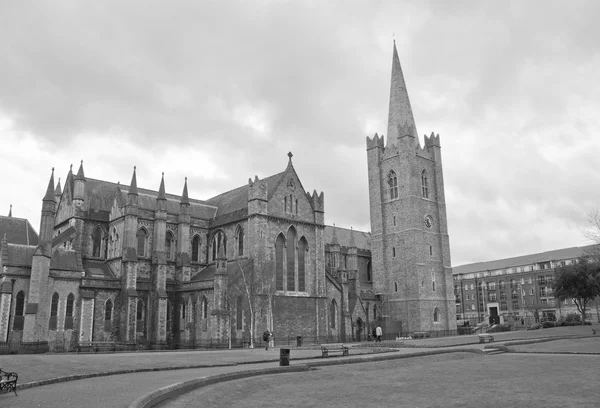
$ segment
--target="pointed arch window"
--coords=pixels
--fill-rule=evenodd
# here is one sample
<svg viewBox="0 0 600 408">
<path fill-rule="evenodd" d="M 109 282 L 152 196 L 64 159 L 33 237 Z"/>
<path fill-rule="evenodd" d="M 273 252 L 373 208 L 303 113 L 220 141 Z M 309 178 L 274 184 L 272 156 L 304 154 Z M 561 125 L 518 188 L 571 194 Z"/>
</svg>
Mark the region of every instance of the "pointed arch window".
<svg viewBox="0 0 600 408">
<path fill-rule="evenodd" d="M 13 330 L 23 330 L 24 322 L 25 298 L 24 291 L 18 292 L 16 297 L 15 312 L 15 316 L 13 326 Z"/>
<path fill-rule="evenodd" d="M 287 196 L 285 196 L 284 199 L 284 212 L 286 212 L 287 214 L 288 208 L 288 203 Z"/>
<path fill-rule="evenodd" d="M 66 307 L 65 320 L 64 328 L 65 330 L 69 330 L 73 329 L 74 303 L 74 296 L 71 292 L 67 297 Z"/>
<path fill-rule="evenodd" d="M 111 300 L 112 299 L 108 299 L 105 304 L 104 317 L 104 330 L 107 331 L 112 331 L 112 320 L 113 304 Z"/>
<path fill-rule="evenodd" d="M 439 311 L 438 307 L 435 307 L 433 313 L 433 319 L 434 323 L 439 323 Z"/>
<path fill-rule="evenodd" d="M 285 240 L 282 234 L 279 234 L 276 240 L 275 245 L 276 280 L 276 290 L 283 290 L 283 281 L 284 259 L 284 254 Z"/>
<path fill-rule="evenodd" d="M 52 297 L 51 302 L 50 316 L 49 323 L 49 330 L 57 330 L 58 309 L 59 303 L 59 294 L 55 292 Z"/>
<path fill-rule="evenodd" d="M 367 282 L 371 282 L 372 280 L 372 265 L 371 261 L 368 261 L 367 266 Z"/>
<path fill-rule="evenodd" d="M 192 241 L 192 261 L 195 262 L 200 262 L 200 256 L 199 258 L 200 252 L 200 245 L 201 243 L 199 235 L 195 235 Z"/>
<path fill-rule="evenodd" d="M 240 227 L 238 227 L 237 236 L 238 256 L 243 256 L 244 254 L 244 232 L 242 228 Z"/>
<path fill-rule="evenodd" d="M 208 302 L 206 297 L 204 296 L 201 302 L 201 318 L 204 319 L 208 318 Z"/>
<path fill-rule="evenodd" d="M 432 291 L 433 291 L 437 290 L 435 289 L 435 285 L 436 281 L 435 272 L 431 272 L 432 282 Z"/>
<path fill-rule="evenodd" d="M 389 191 L 390 199 L 397 199 L 398 197 L 398 183 L 396 174 L 393 170 L 391 171 L 390 171 L 388 175 L 388 179 Z"/>
<path fill-rule="evenodd" d="M 296 290 L 296 284 L 295 280 L 296 270 L 296 232 L 294 227 L 290 227 L 287 232 L 286 247 L 286 256 L 287 278 L 287 284 L 286 286 L 288 291 L 292 291 Z"/>
<path fill-rule="evenodd" d="M 421 174 L 422 192 L 422 197 L 425 198 L 429 198 L 428 187 L 427 173 L 426 170 L 423 170 Z"/>
<path fill-rule="evenodd" d="M 139 298 L 137 302 L 136 315 L 136 327 L 137 325 L 136 331 L 139 332 L 144 332 L 145 328 L 145 314 L 146 314 L 144 301 L 140 298 Z"/>
<path fill-rule="evenodd" d="M 140 257 L 145 257 L 147 256 L 146 252 L 147 244 L 147 234 L 146 229 L 142 228 L 138 230 L 137 237 L 137 255 Z"/>
<path fill-rule="evenodd" d="M 169 260 L 174 260 L 174 251 L 175 247 L 174 243 L 174 239 L 173 235 L 171 231 L 167 231 L 165 238 L 165 251 L 166 259 Z"/>
<path fill-rule="evenodd" d="M 242 296 L 238 296 L 236 300 L 236 327 L 239 331 L 243 328 L 243 313 Z"/>
<path fill-rule="evenodd" d="M 212 242 L 212 251 L 213 261 L 217 261 L 216 260 L 221 249 L 221 247 L 223 248 L 223 252 L 226 256 L 227 252 L 227 247 L 226 249 L 227 242 L 226 237 L 222 231 L 218 231 L 214 234 Z"/>
<path fill-rule="evenodd" d="M 333 299 L 331 303 L 331 307 L 330 309 L 331 315 L 330 320 L 331 324 L 331 328 L 335 329 L 336 327 L 337 308 L 337 304 L 335 299 Z"/>
<path fill-rule="evenodd" d="M 92 256 L 95 257 L 100 257 L 101 255 L 102 232 L 101 228 L 97 227 L 94 231 L 92 235 Z"/>
<path fill-rule="evenodd" d="M 298 243 L 297 256 L 298 254 L 298 291 L 302 292 L 306 291 L 306 284 L 305 286 L 306 278 L 306 267 L 308 251 L 308 244 L 305 238 L 303 236 Z"/>
</svg>

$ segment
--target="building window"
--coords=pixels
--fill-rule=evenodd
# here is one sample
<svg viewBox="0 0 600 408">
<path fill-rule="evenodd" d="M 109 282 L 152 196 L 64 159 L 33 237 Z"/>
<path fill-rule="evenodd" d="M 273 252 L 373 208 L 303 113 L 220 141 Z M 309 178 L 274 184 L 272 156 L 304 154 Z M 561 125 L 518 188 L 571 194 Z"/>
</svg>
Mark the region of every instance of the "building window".
<svg viewBox="0 0 600 408">
<path fill-rule="evenodd" d="M 56 330 L 57 328 L 58 309 L 59 303 L 59 297 L 58 293 L 54 293 L 51 300 L 51 306 L 50 315 L 49 326 L 49 330 Z"/>
<path fill-rule="evenodd" d="M 532 296 L 534 295 L 534 290 L 535 289 L 531 288 L 529 290 L 529 295 Z"/>
<path fill-rule="evenodd" d="M 392 255 L 395 259 L 396 255 L 396 249 L 394 246 L 392 249 Z"/>
<path fill-rule="evenodd" d="M 396 216 L 393 216 L 393 225 L 396 226 Z"/>
<path fill-rule="evenodd" d="M 502 302 L 501 301 L 500 306 L 501 311 L 506 311 L 508 310 L 507 305 L 507 303 L 506 302 Z"/>
<path fill-rule="evenodd" d="M 208 317 L 208 302 L 206 298 L 207 297 L 203 297 L 201 304 L 201 316 L 204 320 L 205 319 Z"/>
<path fill-rule="evenodd" d="M 470 285 L 470 290 L 474 290 L 474 285 L 472 282 Z"/>
<path fill-rule="evenodd" d="M 495 292 L 491 292 L 487 295 L 489 295 L 489 297 L 488 301 L 496 301 L 496 294 Z"/>
<path fill-rule="evenodd" d="M 101 228 L 97 227 L 94 231 L 92 235 L 92 256 L 95 257 L 100 257 L 101 255 L 102 232 Z"/>
<path fill-rule="evenodd" d="M 227 252 L 226 244 L 227 246 L 227 240 L 225 235 L 222 231 L 218 231 L 214 234 L 212 242 L 212 261 L 216 261 L 218 256 L 222 246 L 223 252 L 226 256 Z"/>
<path fill-rule="evenodd" d="M 108 299 L 105 304 L 104 328 L 105 331 L 111 331 L 112 329 L 112 315 L 113 307 L 112 300 Z"/>
<path fill-rule="evenodd" d="M 284 212 L 286 212 L 287 214 L 288 210 L 287 195 L 286 197 L 285 195 L 284 200 Z"/>
<path fill-rule="evenodd" d="M 297 216 L 298 212 L 298 199 L 296 199 L 295 202 L 295 213 Z"/>
<path fill-rule="evenodd" d="M 201 243 L 199 235 L 195 235 L 192 241 L 192 261 L 195 262 L 200 262 L 200 247 Z"/>
<path fill-rule="evenodd" d="M 145 316 L 145 307 L 144 303 L 142 299 L 138 299 L 137 304 L 136 313 L 137 327 L 136 331 L 139 332 L 143 332 L 144 330 Z M 185 307 L 183 310 L 183 314 L 185 314 Z"/>
<path fill-rule="evenodd" d="M 146 257 L 147 231 L 143 228 L 142 228 L 138 230 L 137 237 L 137 255 L 141 257 Z"/>
<path fill-rule="evenodd" d="M 398 197 L 398 186 L 396 173 L 392 170 L 388 175 L 388 180 L 390 196 L 390 199 L 397 199 Z"/>
<path fill-rule="evenodd" d="M 368 261 L 367 266 L 367 282 L 371 282 L 372 280 L 372 266 L 371 261 Z"/>
<path fill-rule="evenodd" d="M 331 303 L 331 310 L 330 308 L 331 315 L 330 319 L 331 323 L 331 328 L 336 328 L 336 324 L 337 308 L 337 304 L 334 298 Z"/>
<path fill-rule="evenodd" d="M 283 274 L 284 254 L 285 240 L 282 234 L 279 234 L 276 240 L 275 245 L 275 252 L 276 274 L 276 290 L 283 290 Z"/>
<path fill-rule="evenodd" d="M 169 260 L 174 260 L 174 249 L 175 245 L 173 245 L 174 241 L 173 235 L 171 231 L 167 231 L 165 238 L 165 249 L 166 259 Z"/>
<path fill-rule="evenodd" d="M 512 307 L 514 311 L 515 310 L 519 309 L 519 304 L 518 300 L 514 300 L 512 303 Z"/>
<path fill-rule="evenodd" d="M 304 292 L 306 289 L 305 285 L 306 277 L 305 279 L 306 272 L 306 268 L 308 249 L 308 244 L 305 238 L 303 236 L 298 243 L 297 255 L 298 259 L 298 291 Z"/>
<path fill-rule="evenodd" d="M 433 313 L 433 319 L 434 323 L 438 323 L 439 321 L 439 311 L 438 307 L 435 307 Z"/>
<path fill-rule="evenodd" d="M 501 280 L 499 283 L 499 288 L 500 290 L 504 290 L 506 286 L 505 281 Z"/>
<path fill-rule="evenodd" d="M 238 296 L 236 300 L 236 328 L 240 331 L 243 327 L 243 309 L 242 300 L 243 302 L 242 296 Z"/>
<path fill-rule="evenodd" d="M 394 282 L 394 291 L 397 292 L 398 292 L 398 286 L 397 282 Z"/>
<path fill-rule="evenodd" d="M 243 256 L 244 254 L 244 233 L 242 228 L 240 227 L 238 227 L 237 235 L 238 251 L 238 256 Z"/>
<path fill-rule="evenodd" d="M 433 254 L 433 249 L 431 245 L 429 245 L 429 255 L 432 256 Z"/>
<path fill-rule="evenodd" d="M 73 322 L 74 296 L 71 292 L 67 298 L 66 309 L 65 320 L 64 329 L 67 330 L 73 329 Z"/>
<path fill-rule="evenodd" d="M 428 183 L 426 170 L 423 170 L 421 175 L 422 189 L 422 197 L 425 198 L 429 198 L 428 189 Z"/>
<path fill-rule="evenodd" d="M 294 291 L 296 288 L 295 276 L 296 262 L 296 245 L 297 241 L 295 227 L 290 227 L 287 232 L 286 247 L 286 252 L 287 284 L 286 286 L 288 291 Z"/>
<path fill-rule="evenodd" d="M 432 284 L 432 291 L 435 291 L 435 273 L 433 272 L 431 272 Z"/>
<path fill-rule="evenodd" d="M 16 297 L 15 313 L 15 317 L 13 325 L 13 330 L 23 330 L 24 322 L 25 297 L 24 291 L 19 291 Z"/>
</svg>

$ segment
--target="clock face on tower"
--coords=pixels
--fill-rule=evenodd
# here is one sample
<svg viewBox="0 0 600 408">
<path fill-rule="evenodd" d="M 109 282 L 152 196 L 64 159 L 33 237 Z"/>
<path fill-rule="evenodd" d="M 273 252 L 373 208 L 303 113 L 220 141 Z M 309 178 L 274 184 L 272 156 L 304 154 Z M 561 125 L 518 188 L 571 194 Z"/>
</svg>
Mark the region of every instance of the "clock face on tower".
<svg viewBox="0 0 600 408">
<path fill-rule="evenodd" d="M 433 225 L 433 219 L 431 215 L 427 215 L 425 218 L 425 225 L 427 228 L 431 228 Z"/>
</svg>

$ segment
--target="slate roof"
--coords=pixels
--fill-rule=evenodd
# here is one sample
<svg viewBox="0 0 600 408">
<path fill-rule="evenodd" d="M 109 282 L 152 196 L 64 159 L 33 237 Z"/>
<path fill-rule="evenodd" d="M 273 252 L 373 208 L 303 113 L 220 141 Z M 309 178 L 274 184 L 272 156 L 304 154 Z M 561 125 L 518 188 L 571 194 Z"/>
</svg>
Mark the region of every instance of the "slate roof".
<svg viewBox="0 0 600 408">
<path fill-rule="evenodd" d="M 36 246 L 9 244 L 7 246 L 7 260 L 4 266 L 31 266 L 32 262 L 32 258 L 34 253 L 36 249 Z"/>
<path fill-rule="evenodd" d="M 600 250 L 600 245 L 589 245 L 591 246 L 576 247 L 547 251 L 540 253 L 526 255 L 490 261 L 484 262 L 480 262 L 453 267 L 453 275 L 464 274 L 478 272 L 489 271 L 533 264 L 541 262 L 555 261 L 573 259 L 589 253 L 593 250 Z"/>
<path fill-rule="evenodd" d="M 214 280 L 216 269 L 216 265 L 213 263 L 199 272 L 190 279 L 192 282 L 199 281 L 210 281 Z M 227 270 L 228 276 L 231 276 L 235 273 L 239 272 L 239 270 L 236 262 L 231 261 L 227 263 Z M 243 258 L 240 262 L 242 268 L 251 267 L 253 263 L 252 259 Z"/>
<path fill-rule="evenodd" d="M 30 224 L 27 219 L 11 217 L 0 216 L 0 239 L 2 239 L 6 233 L 7 242 L 20 245 L 37 245 L 39 238 L 37 233 Z"/>
<path fill-rule="evenodd" d="M 79 269 L 77 265 L 77 253 L 72 250 L 65 250 L 61 248 L 57 248 L 53 251 L 50 266 L 50 270 L 61 270 L 78 271 Z"/>
<path fill-rule="evenodd" d="M 353 230 L 354 237 L 355 243 L 357 248 L 361 249 L 370 250 L 371 249 L 370 242 L 371 237 L 370 233 L 356 230 Z M 336 226 L 335 228 L 338 241 L 340 245 L 345 247 L 349 247 L 350 241 L 350 229 L 342 228 Z M 333 233 L 334 227 L 325 225 L 324 240 L 325 244 L 331 244 L 333 237 Z"/>
<path fill-rule="evenodd" d="M 95 214 L 108 218 L 114 200 L 117 194 L 117 186 L 121 191 L 121 203 L 127 202 L 127 194 L 130 186 L 95 179 L 87 178 L 86 182 L 84 199 L 88 208 L 88 215 L 93 219 Z M 190 215 L 195 218 L 204 219 L 212 219 L 216 213 L 217 209 L 201 200 L 193 199 L 189 199 L 190 205 Z M 149 190 L 137 187 L 139 209 L 156 210 L 156 199 L 158 196 L 158 191 Z M 179 214 L 181 196 L 170 194 L 166 194 L 167 202 L 166 204 L 167 212 L 171 214 Z"/>
<path fill-rule="evenodd" d="M 206 203 L 213 206 L 218 207 L 216 217 L 223 216 L 243 209 L 247 209 L 248 197 L 248 192 L 249 186 L 247 184 L 216 196 L 207 200 Z M 271 198 L 277 185 L 282 178 L 285 172 L 282 172 L 268 177 L 264 179 L 267 184 L 268 198 Z"/>
<path fill-rule="evenodd" d="M 94 277 L 95 278 L 108 278 L 112 279 L 114 276 L 108 265 L 104 262 L 100 261 L 95 261 L 87 260 L 83 263 L 86 278 Z"/>
</svg>

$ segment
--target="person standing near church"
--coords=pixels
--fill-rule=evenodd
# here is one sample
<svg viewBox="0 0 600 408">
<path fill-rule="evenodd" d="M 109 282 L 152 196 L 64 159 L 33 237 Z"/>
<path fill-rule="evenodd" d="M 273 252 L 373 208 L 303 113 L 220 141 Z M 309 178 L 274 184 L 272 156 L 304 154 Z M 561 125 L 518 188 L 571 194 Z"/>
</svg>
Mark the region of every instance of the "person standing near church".
<svg viewBox="0 0 600 408">
<path fill-rule="evenodd" d="M 272 333 L 268 330 L 266 330 L 263 334 L 263 339 L 265 342 L 265 350 L 268 351 L 270 339 L 272 335 Z"/>
<path fill-rule="evenodd" d="M 382 330 L 379 324 L 376 329 L 376 341 L 379 342 L 381 341 L 382 334 Z"/>
</svg>

